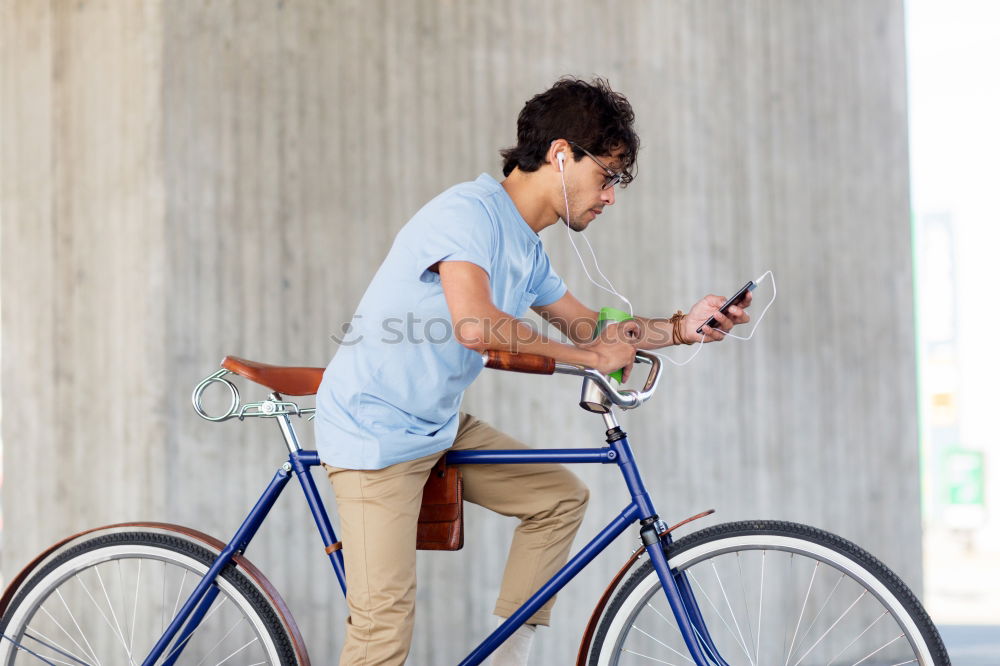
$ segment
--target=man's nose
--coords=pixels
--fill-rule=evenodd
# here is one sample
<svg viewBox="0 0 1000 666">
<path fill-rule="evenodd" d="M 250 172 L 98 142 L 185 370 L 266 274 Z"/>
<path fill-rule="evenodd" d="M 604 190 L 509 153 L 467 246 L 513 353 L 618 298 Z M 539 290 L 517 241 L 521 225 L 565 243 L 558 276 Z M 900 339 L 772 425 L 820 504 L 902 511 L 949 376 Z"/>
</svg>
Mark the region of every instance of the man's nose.
<svg viewBox="0 0 1000 666">
<path fill-rule="evenodd" d="M 613 205 L 615 202 L 615 186 L 613 186 L 602 190 L 601 196 L 601 200 L 607 205 Z"/>
</svg>

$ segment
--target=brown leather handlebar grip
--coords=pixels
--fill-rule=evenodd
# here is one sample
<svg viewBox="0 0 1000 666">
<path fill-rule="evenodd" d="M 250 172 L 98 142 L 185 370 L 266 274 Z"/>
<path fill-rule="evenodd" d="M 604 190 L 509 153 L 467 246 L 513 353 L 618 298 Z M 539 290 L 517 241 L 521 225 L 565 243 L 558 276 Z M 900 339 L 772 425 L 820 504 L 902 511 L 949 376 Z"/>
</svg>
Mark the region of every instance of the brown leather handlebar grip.
<svg viewBox="0 0 1000 666">
<path fill-rule="evenodd" d="M 525 373 L 550 375 L 554 373 L 556 363 L 553 358 L 536 354 L 507 352 L 505 351 L 491 350 L 484 353 L 484 364 L 487 368 Z"/>
</svg>

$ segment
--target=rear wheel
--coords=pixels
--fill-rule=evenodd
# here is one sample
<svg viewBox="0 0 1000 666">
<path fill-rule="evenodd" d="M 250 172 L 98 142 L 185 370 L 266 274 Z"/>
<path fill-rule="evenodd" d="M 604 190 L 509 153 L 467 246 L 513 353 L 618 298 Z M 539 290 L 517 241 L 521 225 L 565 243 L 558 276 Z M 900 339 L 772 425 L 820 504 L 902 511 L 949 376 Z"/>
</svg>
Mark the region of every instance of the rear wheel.
<svg viewBox="0 0 1000 666">
<path fill-rule="evenodd" d="M 188 540 L 167 533 L 125 532 L 103 535 L 81 543 L 60 554 L 23 585 L 0 622 L 0 664 L 60 664 L 81 665 L 141 664 L 218 554 Z M 232 564 L 215 580 L 218 594 L 197 630 L 181 648 L 168 649 L 157 663 L 162 663 L 177 651 L 179 664 L 258 664 L 281 665 L 297 663 L 292 641 L 267 595 Z"/>
<path fill-rule="evenodd" d="M 775 666 L 892 665 L 913 664 L 943 666 L 951 664 L 939 634 L 921 605 L 906 585 L 881 562 L 850 542 L 823 531 L 790 522 L 750 521 L 720 525 L 699 531 L 673 543 L 666 553 L 671 569 L 685 572 L 713 642 L 726 663 Z M 693 664 L 651 563 L 648 559 L 623 585 L 602 617 L 590 653 L 590 665 Z"/>
</svg>

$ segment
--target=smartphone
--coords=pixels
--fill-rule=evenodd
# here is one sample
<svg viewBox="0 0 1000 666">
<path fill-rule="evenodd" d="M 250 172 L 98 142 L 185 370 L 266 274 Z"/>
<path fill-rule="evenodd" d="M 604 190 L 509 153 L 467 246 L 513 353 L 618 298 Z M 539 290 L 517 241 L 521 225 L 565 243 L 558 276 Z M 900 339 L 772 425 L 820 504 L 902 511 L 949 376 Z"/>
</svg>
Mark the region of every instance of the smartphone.
<svg viewBox="0 0 1000 666">
<path fill-rule="evenodd" d="M 729 307 L 735 304 L 739 304 L 743 300 L 747 293 L 752 292 L 757 286 L 755 282 L 751 279 L 742 287 L 719 308 L 719 312 L 726 313 Z M 707 326 L 711 328 L 717 327 L 719 323 L 714 316 L 704 322 L 696 331 L 699 335 L 703 333 L 703 328 Z"/>
</svg>

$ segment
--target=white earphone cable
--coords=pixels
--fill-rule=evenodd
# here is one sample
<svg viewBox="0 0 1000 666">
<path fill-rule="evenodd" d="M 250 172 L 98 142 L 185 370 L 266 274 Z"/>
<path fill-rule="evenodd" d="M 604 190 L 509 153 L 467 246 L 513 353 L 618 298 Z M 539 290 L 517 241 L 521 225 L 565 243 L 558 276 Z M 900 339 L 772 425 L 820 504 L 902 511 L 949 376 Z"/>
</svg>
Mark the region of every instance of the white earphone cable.
<svg viewBox="0 0 1000 666">
<path fill-rule="evenodd" d="M 750 332 L 746 337 L 739 336 L 722 330 L 718 328 L 712 328 L 723 334 L 738 340 L 745 341 L 750 340 L 763 320 L 767 312 L 776 299 L 776 283 L 773 274 L 771 270 L 768 270 L 758 278 L 754 283 L 759 284 L 765 277 L 770 276 L 772 287 L 772 296 L 768 303 L 760 314 Z M 703 333 L 696 349 L 688 358 L 683 361 L 677 361 L 661 353 L 649 352 L 674 365 L 680 367 L 688 364 L 698 355 L 705 343 L 705 334 Z"/>
<path fill-rule="evenodd" d="M 564 224 L 567 235 L 585 273 L 588 279 L 597 287 L 616 296 L 627 304 L 630 316 L 635 316 L 631 301 L 617 291 L 612 282 L 601 270 L 593 246 L 582 232 L 580 232 L 586 242 L 592 256 L 597 273 L 606 281 L 608 288 L 602 285 L 593 279 L 573 238 L 569 224 L 570 218 L 570 210 L 563 166 L 565 159 L 560 153 L 559 167 L 566 213 Z M 775 301 L 777 293 L 775 280 L 771 270 L 767 270 L 754 283 L 758 284 L 770 275 L 772 286 L 772 295 L 770 300 L 764 308 L 748 335 L 744 337 L 723 330 L 719 328 L 712 328 L 726 336 L 743 341 L 747 341 L 751 339 L 771 306 Z M 685 361 L 677 361 L 660 353 L 650 352 L 678 367 L 686 365 L 692 361 L 700 352 L 705 342 L 705 334 L 703 333 L 694 352 Z"/>
<path fill-rule="evenodd" d="M 568 237 L 587 277 L 594 285 L 603 290 L 616 296 L 627 304 L 630 316 L 634 316 L 634 311 L 631 301 L 615 289 L 614 285 L 601 270 L 594 250 L 588 239 L 584 235 L 583 237 L 589 248 L 594 261 L 596 271 L 607 283 L 610 288 L 604 286 L 595 281 L 591 276 L 577 246 L 576 245 L 569 226 L 570 214 L 570 210 L 564 172 L 560 165 L 560 174 L 566 212 L 566 216 L 564 220 L 564 225 Z"/>
</svg>

